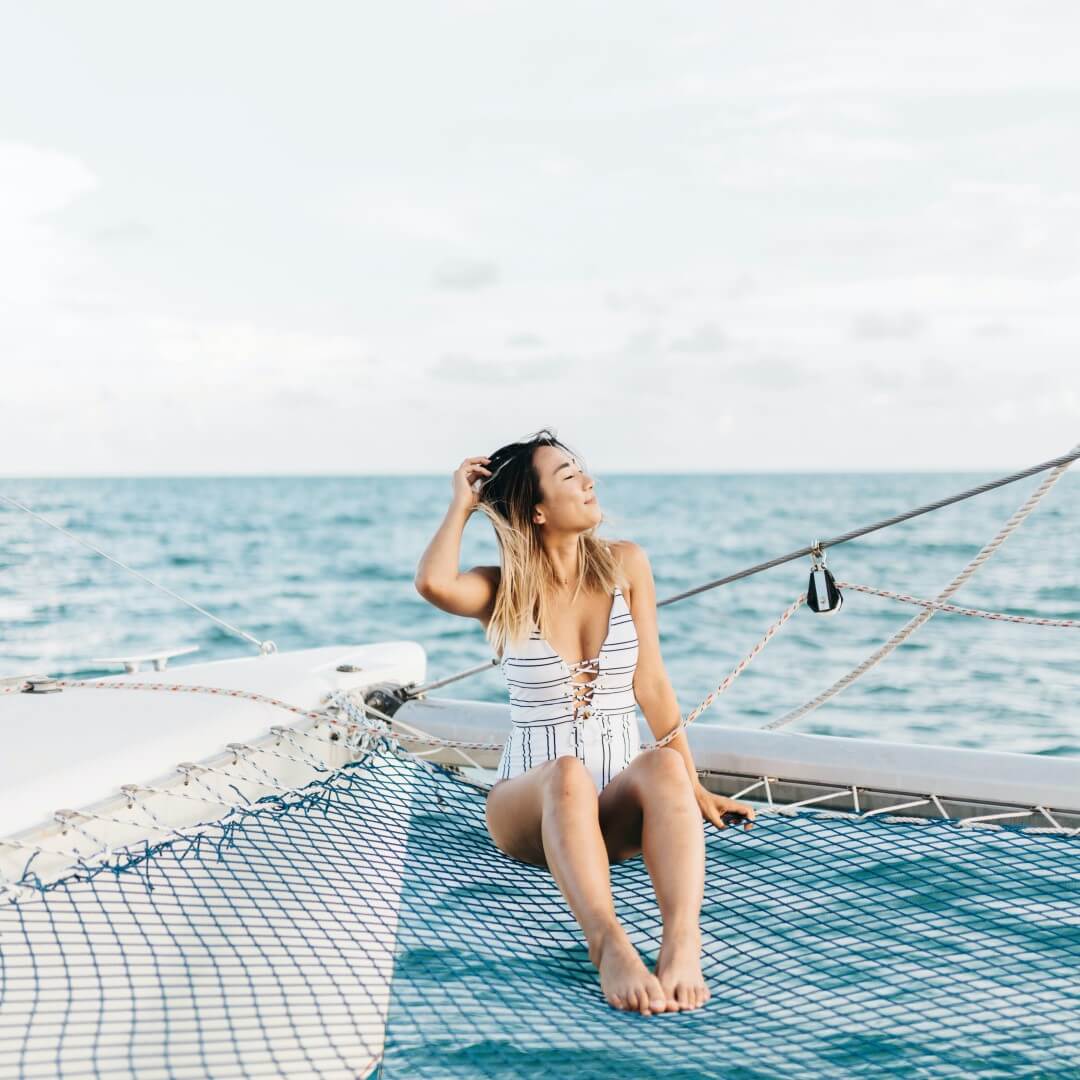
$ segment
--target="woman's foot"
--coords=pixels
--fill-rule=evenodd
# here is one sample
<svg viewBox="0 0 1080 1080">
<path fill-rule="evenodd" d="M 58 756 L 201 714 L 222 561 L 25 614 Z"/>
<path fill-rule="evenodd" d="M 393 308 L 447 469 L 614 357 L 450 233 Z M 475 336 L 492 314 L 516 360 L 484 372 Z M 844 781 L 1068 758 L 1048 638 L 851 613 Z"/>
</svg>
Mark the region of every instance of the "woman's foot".
<svg viewBox="0 0 1080 1080">
<path fill-rule="evenodd" d="M 665 933 L 655 970 L 667 1001 L 666 1011 L 692 1010 L 702 1006 L 712 995 L 704 981 L 701 970 L 700 932 L 696 929 L 688 933 L 672 934 Z"/>
<path fill-rule="evenodd" d="M 641 1012 L 644 1016 L 665 1011 L 666 998 L 659 979 L 647 969 L 640 956 L 622 928 L 617 926 L 600 937 L 594 949 L 590 949 L 590 956 L 599 972 L 602 991 L 609 1004 L 618 1009 Z"/>
</svg>

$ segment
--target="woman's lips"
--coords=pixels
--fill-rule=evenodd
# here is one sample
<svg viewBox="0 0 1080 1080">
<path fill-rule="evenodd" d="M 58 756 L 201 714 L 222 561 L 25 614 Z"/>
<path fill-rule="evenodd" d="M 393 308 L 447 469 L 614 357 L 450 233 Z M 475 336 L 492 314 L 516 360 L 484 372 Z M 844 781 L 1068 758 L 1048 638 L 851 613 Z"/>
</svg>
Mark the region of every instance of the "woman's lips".
<svg viewBox="0 0 1080 1080">
<path fill-rule="evenodd" d="M 586 500 L 585 503 L 586 505 L 591 504 L 596 502 L 596 496 L 593 496 Z"/>
</svg>

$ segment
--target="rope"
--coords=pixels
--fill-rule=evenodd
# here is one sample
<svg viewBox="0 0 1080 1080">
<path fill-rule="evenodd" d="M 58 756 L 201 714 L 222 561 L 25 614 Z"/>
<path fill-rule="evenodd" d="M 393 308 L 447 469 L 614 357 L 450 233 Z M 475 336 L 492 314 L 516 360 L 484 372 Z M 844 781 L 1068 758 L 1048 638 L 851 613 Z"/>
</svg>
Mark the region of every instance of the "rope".
<svg viewBox="0 0 1080 1080">
<path fill-rule="evenodd" d="M 997 550 L 1034 509 L 1080 452 L 1080 445 L 1070 454 L 1058 459 L 1053 471 L 1010 518 L 998 533 L 938 595 L 934 600 L 926 600 L 908 595 L 843 581 L 836 582 L 838 586 L 918 605 L 925 608 L 884 645 L 854 669 L 813 700 L 785 715 L 762 726 L 763 730 L 775 729 L 800 718 L 843 690 L 895 649 L 938 610 L 987 619 L 1063 628 L 1079 628 L 1080 622 L 1027 617 L 960 607 L 943 602 L 962 586 Z M 57 679 L 49 681 L 51 686 L 75 689 L 143 690 L 178 693 L 201 693 L 245 699 L 283 709 L 318 723 L 343 724 L 332 712 L 336 708 L 342 710 L 351 721 L 346 725 L 350 737 L 358 727 L 388 740 L 399 750 L 398 737 L 390 725 L 409 728 L 408 740 L 432 746 L 466 750 L 500 750 L 503 744 L 444 739 L 426 734 L 384 713 L 362 700 L 356 702 L 349 691 L 333 691 L 318 710 L 303 709 L 273 697 L 249 691 L 191 684 L 119 683 L 114 681 Z M 789 606 L 750 651 L 709 695 L 671 731 L 653 743 L 640 745 L 641 750 L 656 749 L 667 745 L 710 707 L 720 695 L 726 691 L 807 599 L 804 592 Z M 668 603 L 804 554 L 820 553 L 824 548 L 895 522 L 1001 485 L 1042 470 L 1055 464 L 1049 463 L 927 506 L 831 540 L 818 541 L 809 549 L 770 562 L 661 602 Z M 190 777 L 193 768 L 237 778 L 211 766 L 200 766 L 184 763 L 177 768 L 203 787 L 197 777 Z M 241 777 L 244 781 L 282 789 L 268 772 L 249 760 L 265 780 Z M 251 754 L 257 749 L 242 743 L 230 743 L 236 765 L 239 760 L 239 753 Z M 24 690 L 31 684 L 24 680 L 0 686 L 0 694 Z M 455 676 L 421 688 L 412 688 L 407 696 L 416 697 L 426 689 L 447 684 L 460 676 Z M 65 810 L 63 819 L 66 827 L 74 828 L 96 843 L 96 839 L 69 819 L 74 814 Z M 141 785 L 125 785 L 122 791 L 153 790 Z M 493 659 L 490 663 L 470 669 L 470 674 L 486 669 L 498 661 Z M 372 716 L 387 725 L 386 730 L 371 722 Z M 237 632 L 262 648 L 260 642 L 241 631 Z M 280 743 L 282 728 L 272 728 Z M 22 847 L 27 846 L 15 841 L 0 841 Z M 78 816 L 98 816 L 80 810 Z M 310 758 L 305 764 L 319 768 Z M 94 548 L 111 561 L 118 561 Z M 222 621 L 204 612 L 217 623 Z M 62 527 L 46 522 L 66 533 Z M 222 802 L 215 794 L 212 801 Z M 147 578 L 150 583 L 169 592 Z M 240 805 L 221 802 L 225 806 Z"/>
<path fill-rule="evenodd" d="M 141 682 L 120 683 L 106 680 L 79 680 L 57 679 L 48 681 L 51 686 L 72 689 L 90 689 L 187 693 L 199 693 L 243 699 L 284 709 L 305 718 L 352 728 L 326 710 L 339 707 L 354 714 L 356 704 L 346 691 L 333 691 L 319 709 L 305 709 L 270 696 L 246 690 L 191 684 L 165 684 Z M 502 744 L 439 739 L 433 736 L 425 736 L 424 740 L 434 745 L 457 748 L 484 750 L 501 749 Z M 386 722 L 401 723 L 367 703 L 361 703 L 365 712 Z M 0 688 L 0 692 L 7 693 L 24 690 L 31 684 L 25 683 Z M 360 724 L 371 729 L 370 719 L 361 715 Z"/>
<path fill-rule="evenodd" d="M 721 683 L 718 687 L 705 698 L 700 705 L 689 714 L 670 732 L 653 744 L 643 745 L 642 749 L 652 749 L 665 746 L 712 705 L 718 696 L 727 690 L 734 681 L 746 668 L 752 660 L 768 643 L 775 634 L 791 617 L 806 600 L 806 593 L 799 596 L 784 612 L 753 648 Z"/>
<path fill-rule="evenodd" d="M 761 726 L 761 730 L 774 730 L 796 721 L 839 693 L 886 657 L 934 615 L 934 607 L 926 607 L 871 655 L 815 698 L 794 710 Z M 1080 444 L 1042 482 L 1009 519 L 998 533 L 933 600 L 935 604 L 945 601 L 954 593 L 987 561 L 1026 518 L 1058 480 L 1071 462 L 1080 452 Z"/>
<path fill-rule="evenodd" d="M 1060 628 L 1080 628 L 1080 620 L 1052 619 L 1016 615 L 963 607 L 915 597 L 910 595 L 834 579 L 838 588 L 849 589 L 893 599 L 904 602 L 933 608 L 937 610 L 986 619 Z"/>
<path fill-rule="evenodd" d="M 905 512 L 793 551 L 658 601 L 655 605 L 659 608 L 705 591 L 725 585 L 786 563 L 840 544 L 892 525 L 964 500 L 1052 468 L 1058 468 L 1059 473 L 1073 461 L 1080 457 L 1080 444 L 1067 454 L 1021 471 L 974 487 L 962 492 L 921 506 Z M 493 657 L 490 661 L 406 691 L 409 697 L 417 697 L 429 691 L 486 671 L 499 664 L 499 658 Z"/>
<path fill-rule="evenodd" d="M 844 543 L 867 534 L 963 500 L 1055 467 L 1058 475 L 1073 461 L 1080 457 L 1080 444 L 1067 454 L 1008 476 L 982 484 L 953 496 L 947 497 L 869 525 L 860 527 L 832 538 L 816 542 L 821 550 Z M 658 602 L 658 607 L 675 602 L 709 589 L 715 588 L 804 556 L 813 554 L 815 544 L 798 550 L 675 595 Z"/>
</svg>

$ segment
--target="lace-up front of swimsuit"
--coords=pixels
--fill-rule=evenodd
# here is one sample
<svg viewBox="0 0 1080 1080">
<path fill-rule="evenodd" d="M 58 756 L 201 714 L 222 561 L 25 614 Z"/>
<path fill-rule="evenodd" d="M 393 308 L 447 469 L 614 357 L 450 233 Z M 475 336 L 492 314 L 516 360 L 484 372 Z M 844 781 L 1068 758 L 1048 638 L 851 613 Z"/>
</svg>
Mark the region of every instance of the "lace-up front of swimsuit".
<svg viewBox="0 0 1080 1080">
<path fill-rule="evenodd" d="M 584 762 L 599 791 L 638 754 L 641 743 L 633 681 L 638 655 L 636 628 L 621 589 L 615 587 L 606 636 L 598 656 L 568 665 L 535 628 L 527 641 L 508 646 L 500 663 L 509 689 L 511 727 L 497 771 L 500 778 L 510 778 L 558 756 L 574 755 Z M 591 680 L 579 681 L 579 675 L 592 675 Z"/>
</svg>

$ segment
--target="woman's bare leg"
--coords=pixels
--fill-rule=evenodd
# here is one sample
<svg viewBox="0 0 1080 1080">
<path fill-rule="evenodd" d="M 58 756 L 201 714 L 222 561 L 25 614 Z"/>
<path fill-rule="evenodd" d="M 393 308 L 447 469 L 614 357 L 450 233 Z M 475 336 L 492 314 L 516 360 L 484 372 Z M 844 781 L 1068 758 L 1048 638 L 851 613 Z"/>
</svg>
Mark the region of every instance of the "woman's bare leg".
<svg viewBox="0 0 1080 1080">
<path fill-rule="evenodd" d="M 643 857 L 652 879 L 663 921 L 662 944 L 655 971 L 669 1000 L 674 999 L 681 1009 L 695 1009 L 709 999 L 710 993 L 701 973 L 700 913 L 704 889 L 705 853 L 703 821 L 682 756 L 677 751 L 665 747 L 653 752 L 653 779 L 644 798 L 642 838 Z"/>
<path fill-rule="evenodd" d="M 663 921 L 663 939 L 655 971 L 667 996 L 668 1011 L 697 1008 L 712 996 L 701 974 L 700 911 L 704 888 L 705 851 L 702 819 L 681 754 L 665 747 L 641 753 L 602 790 L 599 800 L 600 822 L 612 862 L 642 854 L 652 880 Z"/>
<path fill-rule="evenodd" d="M 489 793 L 487 804 L 487 826 L 497 846 L 511 856 L 549 868 L 585 935 L 590 958 L 598 969 L 603 993 L 611 1006 L 644 1014 L 665 1011 L 666 999 L 658 977 L 648 971 L 617 919 L 611 894 L 608 852 L 599 825 L 596 787 L 584 764 L 572 756 L 562 756 L 497 785 Z"/>
</svg>

